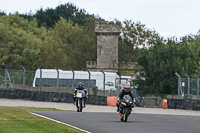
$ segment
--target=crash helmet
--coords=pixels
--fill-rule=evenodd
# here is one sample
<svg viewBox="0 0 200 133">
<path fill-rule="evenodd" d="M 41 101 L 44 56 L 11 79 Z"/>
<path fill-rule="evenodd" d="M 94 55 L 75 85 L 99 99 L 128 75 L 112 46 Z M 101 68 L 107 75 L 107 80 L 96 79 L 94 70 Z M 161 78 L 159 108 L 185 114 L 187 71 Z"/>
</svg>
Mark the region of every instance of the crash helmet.
<svg viewBox="0 0 200 133">
<path fill-rule="evenodd" d="M 124 90 L 125 92 L 129 92 L 130 90 L 130 85 L 129 84 L 125 84 L 124 86 Z"/>
<path fill-rule="evenodd" d="M 77 88 L 82 89 L 83 89 L 83 84 L 84 83 L 80 82 L 77 84 Z"/>
</svg>

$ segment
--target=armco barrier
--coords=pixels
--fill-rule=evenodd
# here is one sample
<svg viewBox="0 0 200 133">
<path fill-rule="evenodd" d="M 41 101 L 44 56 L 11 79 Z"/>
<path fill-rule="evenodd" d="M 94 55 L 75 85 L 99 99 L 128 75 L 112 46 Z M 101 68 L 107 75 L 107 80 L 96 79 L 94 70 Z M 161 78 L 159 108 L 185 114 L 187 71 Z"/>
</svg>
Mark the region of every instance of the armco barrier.
<svg viewBox="0 0 200 133">
<path fill-rule="evenodd" d="M 65 93 L 47 92 L 32 91 L 17 89 L 8 89 L 0 88 L 0 98 L 16 99 L 20 99 L 36 101 L 40 101 L 55 102 L 73 103 L 74 103 L 74 99 L 73 94 Z M 99 96 L 89 95 L 87 100 L 86 103 L 86 104 L 99 105 L 107 105 L 107 97 L 103 96 Z"/>
<path fill-rule="evenodd" d="M 117 100 L 117 96 L 108 96 L 107 99 L 107 106 L 116 106 Z"/>
<path fill-rule="evenodd" d="M 191 110 L 200 110 L 200 100 L 194 100 L 180 99 L 167 99 L 167 102 L 168 108 L 174 109 L 178 109 Z"/>
</svg>

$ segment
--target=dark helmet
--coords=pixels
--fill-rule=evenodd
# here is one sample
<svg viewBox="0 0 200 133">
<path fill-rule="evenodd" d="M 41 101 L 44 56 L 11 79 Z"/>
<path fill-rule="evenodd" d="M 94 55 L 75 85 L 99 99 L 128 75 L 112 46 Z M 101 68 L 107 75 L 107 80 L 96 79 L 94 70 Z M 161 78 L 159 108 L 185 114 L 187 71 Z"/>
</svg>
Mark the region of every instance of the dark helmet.
<svg viewBox="0 0 200 133">
<path fill-rule="evenodd" d="M 77 85 L 78 88 L 82 89 L 83 87 L 83 83 L 81 82 L 80 81 Z"/>
<path fill-rule="evenodd" d="M 130 85 L 129 84 L 125 84 L 124 86 L 124 90 L 125 92 L 129 92 L 130 90 Z"/>
</svg>

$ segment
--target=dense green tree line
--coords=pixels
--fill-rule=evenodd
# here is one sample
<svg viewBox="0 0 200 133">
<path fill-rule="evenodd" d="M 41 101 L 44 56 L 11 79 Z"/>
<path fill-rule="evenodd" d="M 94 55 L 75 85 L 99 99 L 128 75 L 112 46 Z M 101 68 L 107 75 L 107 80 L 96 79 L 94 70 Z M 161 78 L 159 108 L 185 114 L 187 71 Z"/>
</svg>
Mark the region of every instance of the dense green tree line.
<svg viewBox="0 0 200 133">
<path fill-rule="evenodd" d="M 41 9 L 34 14 L 18 14 L 18 13 L 6 15 L 4 12 L 0 13 L 0 64 L 5 63 L 9 68 L 16 69 L 21 69 L 21 65 L 28 69 L 36 69 L 38 65 L 42 68 L 56 68 L 68 70 L 72 68 L 75 70 L 86 70 L 86 61 L 96 61 L 96 36 L 94 32 L 94 24 L 98 21 L 104 21 L 103 19 L 93 15 L 89 15 L 85 10 L 79 9 L 72 4 L 68 3 L 64 5 L 60 5 L 54 9 L 49 8 L 45 10 Z M 150 30 L 139 22 L 137 23 L 128 20 L 123 22 L 122 29 L 122 33 L 119 37 L 119 62 L 138 62 L 139 67 L 134 71 L 139 74 L 133 84 L 139 85 L 138 93 L 143 94 L 149 93 L 164 94 L 177 94 L 177 77 L 175 76 L 175 72 L 182 74 L 192 74 L 200 72 L 200 65 L 199 61 L 200 53 L 200 35 L 190 36 L 186 36 L 180 39 L 182 41 L 176 41 L 172 38 L 165 40 L 155 31 Z"/>
<path fill-rule="evenodd" d="M 87 18 L 93 17 L 94 19 L 94 15 L 91 15 L 87 13 L 84 9 L 80 9 L 76 7 L 73 3 L 68 3 L 66 4 L 57 6 L 55 9 L 49 8 L 48 8 L 44 10 L 42 8 L 34 14 L 28 13 L 30 14 L 21 14 L 19 15 L 29 20 L 33 20 L 31 19 L 36 18 L 38 22 L 38 26 L 40 27 L 43 26 L 48 27 L 46 28 L 52 27 L 59 21 L 61 17 L 67 20 L 68 21 L 69 19 L 73 21 L 75 25 L 75 23 L 77 23 L 82 26 L 86 24 L 87 22 Z"/>
<path fill-rule="evenodd" d="M 0 16 L 0 61 L 1 65 L 3 63 L 7 64 L 10 68 L 19 68 L 21 64 L 22 65 L 27 66 L 32 68 L 33 66 L 37 65 L 37 60 L 40 56 L 41 52 L 40 47 L 42 45 L 42 41 L 44 38 L 45 28 L 37 28 L 37 23 L 36 19 L 32 21 L 29 22 L 29 21 L 23 18 L 19 17 L 18 13 L 17 15 L 12 15 L 8 16 L 4 15 Z"/>
<path fill-rule="evenodd" d="M 122 29 L 122 33 L 120 37 L 119 38 L 119 62 L 123 62 L 121 61 L 128 62 L 135 62 L 137 61 L 137 57 L 138 51 L 140 48 L 148 48 L 155 45 L 157 39 L 162 39 L 156 31 L 152 31 L 146 28 L 145 25 L 140 23 L 141 22 L 136 23 L 127 20 L 126 22 L 125 20 Z"/>
<path fill-rule="evenodd" d="M 134 82 L 134 84 L 137 84 L 139 88 L 138 91 L 141 94 L 151 93 L 152 94 L 177 94 L 177 77 L 175 74 L 176 72 L 181 75 L 183 76 L 185 73 L 189 75 L 192 75 L 197 72 L 199 58 L 197 54 L 188 42 L 187 44 L 183 39 L 181 42 L 177 42 L 172 40 L 168 40 L 166 44 L 159 40 L 157 40 L 155 46 L 148 48 L 150 49 L 146 49 L 144 48 L 139 50 L 138 61 L 138 63 L 141 67 L 137 70 L 140 74 Z"/>
<path fill-rule="evenodd" d="M 77 69 L 85 69 L 86 65 L 86 61 L 96 59 L 96 42 L 95 33 L 91 31 L 91 27 L 84 27 L 74 23 L 73 21 L 62 18 L 56 23 L 54 27 L 47 30 L 45 27 L 38 27 L 36 19 L 30 20 L 25 19 L 18 14 L 10 15 L 9 16 L 5 15 L 0 16 L 0 63 L 4 63 L 8 65 L 9 68 L 17 69 L 22 65 L 29 69 L 36 69 L 38 65 L 43 68 L 53 68 L 55 67 L 63 69 L 68 69 L 72 68 Z M 94 18 L 87 18 L 85 25 L 91 26 L 91 20 L 94 24 Z"/>
<path fill-rule="evenodd" d="M 198 74 L 200 71 L 200 63 L 199 59 L 200 55 L 200 35 L 188 35 L 183 37 L 178 41 L 176 41 L 180 39 L 174 38 L 169 38 L 168 40 L 164 40 L 156 31 L 152 31 L 146 28 L 143 24 L 139 23 L 135 23 L 131 21 L 125 21 L 122 30 L 122 34 L 119 38 L 119 61 L 131 62 L 134 61 L 138 63 L 139 67 L 135 70 L 134 70 L 137 75 L 135 80 L 133 81 L 133 85 L 136 85 L 138 88 L 138 93 L 142 95 L 151 93 L 152 94 L 159 94 L 157 95 L 166 94 L 177 94 L 177 86 L 178 86 L 177 82 L 178 78 L 175 74 L 177 71 L 181 76 L 185 77 L 185 73 L 189 75 Z"/>
</svg>

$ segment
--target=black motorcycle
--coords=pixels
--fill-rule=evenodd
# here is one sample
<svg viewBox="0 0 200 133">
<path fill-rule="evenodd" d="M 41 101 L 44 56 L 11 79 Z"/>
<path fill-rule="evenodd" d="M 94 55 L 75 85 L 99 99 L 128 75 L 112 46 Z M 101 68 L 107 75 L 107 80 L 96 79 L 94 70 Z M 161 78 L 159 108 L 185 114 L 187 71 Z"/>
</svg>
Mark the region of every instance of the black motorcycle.
<svg viewBox="0 0 200 133">
<path fill-rule="evenodd" d="M 121 109 L 119 112 L 121 122 L 122 121 L 127 122 L 129 116 L 130 116 L 132 109 L 133 100 L 132 99 L 129 95 L 125 95 L 121 101 L 120 105 L 120 109 Z"/>
<path fill-rule="evenodd" d="M 76 94 L 76 101 L 74 101 L 78 103 L 77 113 L 78 112 L 82 112 L 82 110 L 85 105 L 85 100 L 87 96 L 86 95 L 84 91 L 85 90 L 78 90 Z M 76 103 L 75 102 L 75 104 L 76 104 Z"/>
</svg>

